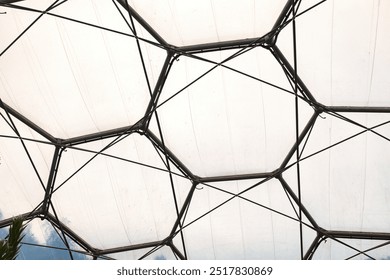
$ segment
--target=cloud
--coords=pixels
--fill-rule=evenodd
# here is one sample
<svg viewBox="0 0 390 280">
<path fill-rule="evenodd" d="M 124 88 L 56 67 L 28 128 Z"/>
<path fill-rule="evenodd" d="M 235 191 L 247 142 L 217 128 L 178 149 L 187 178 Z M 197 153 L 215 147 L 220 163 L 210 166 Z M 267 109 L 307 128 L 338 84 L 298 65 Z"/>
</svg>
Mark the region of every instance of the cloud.
<svg viewBox="0 0 390 280">
<path fill-rule="evenodd" d="M 37 219 L 33 219 L 29 224 L 28 228 L 28 232 L 31 236 L 36 242 L 37 243 L 41 245 L 48 245 L 49 240 L 53 234 L 54 232 L 53 228 L 52 227 L 49 223 L 45 221 L 41 221 Z"/>
<path fill-rule="evenodd" d="M 161 255 L 158 255 L 153 259 L 158 260 L 167 260 L 167 259 L 164 255 L 160 254 Z"/>
</svg>

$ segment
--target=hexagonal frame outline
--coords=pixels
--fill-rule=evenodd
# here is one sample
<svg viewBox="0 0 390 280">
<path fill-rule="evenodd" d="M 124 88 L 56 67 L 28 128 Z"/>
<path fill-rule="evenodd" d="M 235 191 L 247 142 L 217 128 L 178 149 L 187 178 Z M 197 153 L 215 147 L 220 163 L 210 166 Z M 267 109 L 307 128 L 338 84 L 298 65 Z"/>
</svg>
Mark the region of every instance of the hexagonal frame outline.
<svg viewBox="0 0 390 280">
<path fill-rule="evenodd" d="M 68 139 L 57 139 L 5 103 L 0 102 L 0 106 L 4 109 L 7 115 L 15 117 L 47 139 L 56 147 L 50 172 L 42 207 L 30 213 L 20 215 L 26 220 L 37 218 L 46 219 L 57 227 L 63 235 L 69 237 L 95 258 L 108 254 L 132 250 L 162 246 L 168 245 L 179 259 L 186 259 L 186 254 L 181 252 L 172 242 L 172 235 L 181 225 L 180 221 L 191 201 L 192 194 L 198 184 L 204 184 L 215 182 L 255 179 L 268 180 L 276 177 L 290 196 L 298 206 L 300 211 L 307 217 L 317 233 L 316 237 L 302 259 L 311 259 L 320 243 L 326 239 L 349 238 L 363 239 L 390 240 L 390 233 L 371 232 L 331 231 L 320 228 L 301 202 L 299 197 L 291 189 L 282 176 L 284 171 L 292 165 L 286 166 L 295 153 L 300 154 L 299 148 L 303 140 L 308 139 L 316 119 L 321 113 L 336 114 L 348 112 L 361 113 L 390 113 L 390 107 L 327 106 L 318 102 L 276 45 L 277 37 L 279 33 L 284 27 L 293 22 L 298 15 L 296 8 L 300 1 L 288 0 L 283 10 L 269 33 L 259 38 L 248 39 L 179 47 L 170 45 L 154 30 L 142 18 L 125 0 L 116 0 L 120 5 L 129 12 L 130 20 L 135 19 L 154 37 L 158 44 L 148 41 L 150 43 L 166 50 L 167 56 L 159 78 L 151 95 L 151 101 L 145 113 L 145 117 L 134 125 Z M 301 94 L 299 98 L 303 98 L 308 104 L 314 108 L 315 112 L 302 132 L 297 136 L 297 140 L 279 168 L 273 172 L 201 178 L 195 175 L 165 146 L 161 130 L 160 135 L 161 140 L 148 129 L 149 123 L 152 116 L 157 113 L 157 105 L 161 91 L 168 76 L 170 68 L 175 60 L 181 55 L 192 56 L 202 52 L 208 52 L 231 49 L 243 50 L 250 48 L 261 47 L 268 49 L 279 63 L 295 88 L 295 95 Z M 192 187 L 178 215 L 170 236 L 163 240 L 154 242 L 101 250 L 92 247 L 84 240 L 48 211 L 51 200 L 60 155 L 62 150 L 70 146 L 112 137 L 118 137 L 130 134 L 136 132 L 146 136 L 164 156 L 170 173 L 169 163 L 174 165 L 193 182 Z M 45 11 L 30 10 L 40 13 L 40 17 L 45 14 L 55 16 L 50 10 L 66 1 L 60 3 L 56 2 Z M 0 222 L 0 228 L 7 226 L 11 223 L 13 219 L 6 219 Z M 374 132 L 372 128 L 368 128 L 357 123 L 353 123 L 365 129 L 365 132 Z M 21 8 L 11 3 L 0 5 L 12 8 Z M 134 29 L 134 38 L 138 41 L 143 39 L 138 37 Z M 215 65 L 215 67 L 223 66 L 224 61 Z M 10 46 L 28 30 L 28 27 Z M 18 140 L 27 141 L 18 135 Z M 358 251 L 361 255 L 366 253 Z M 142 51 L 140 55 L 142 60 Z M 300 216 L 300 225 L 302 221 Z M 73 19 L 63 18 L 67 20 Z M 82 24 L 88 23 L 78 22 Z M 299 160 L 295 164 L 299 164 Z"/>
</svg>

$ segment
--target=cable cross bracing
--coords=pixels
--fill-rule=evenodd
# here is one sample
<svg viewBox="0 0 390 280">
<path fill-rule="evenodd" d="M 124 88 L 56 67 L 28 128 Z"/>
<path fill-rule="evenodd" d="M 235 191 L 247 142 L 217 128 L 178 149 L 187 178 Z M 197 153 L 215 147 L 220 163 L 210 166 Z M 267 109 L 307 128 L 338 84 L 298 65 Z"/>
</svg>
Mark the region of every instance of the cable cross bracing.
<svg viewBox="0 0 390 280">
<path fill-rule="evenodd" d="M 105 25 L 104 18 L 98 25 L 76 16 L 87 11 L 86 6 L 72 14 L 66 9 L 71 1 L 51 1 L 48 9 L 41 9 L 24 0 L 23 5 L 8 3 L 0 4 L 9 13 L 0 15 L 0 19 L 8 20 L 12 10 L 20 22 L 24 15 L 40 15 L 20 30 L 0 53 L 1 74 L 12 89 L 12 99 L 1 94 L 0 153 L 14 173 L 24 171 L 11 163 L 12 151 L 2 150 L 6 143 L 19 141 L 19 149 L 23 150 L 40 184 L 23 182 L 21 191 L 30 196 L 39 187 L 42 197 L 27 198 L 30 205 L 38 205 L 34 209 L 21 205 L 9 210 L 0 208 L 7 215 L 0 223 L 0 228 L 7 227 L 15 215 L 20 215 L 29 223 L 42 219 L 50 222 L 71 260 L 76 252 L 93 259 L 129 258 L 131 252 L 140 259 L 155 258 L 167 251 L 173 259 L 222 258 L 260 258 L 272 256 L 257 248 L 273 241 L 273 256 L 278 258 L 315 259 L 327 251 L 326 239 L 350 250 L 343 258 L 386 258 L 379 249 L 387 246 L 390 239 L 390 225 L 377 221 L 387 213 L 377 213 L 372 229 L 362 222 L 371 217 L 367 209 L 373 206 L 379 191 L 387 191 L 382 174 L 387 157 L 377 158 L 379 153 L 388 154 L 390 103 L 367 106 L 353 103 L 333 104 L 324 101 L 312 80 L 320 80 L 324 77 L 310 77 L 306 71 L 305 53 L 309 48 L 303 43 L 310 27 L 302 24 L 313 14 L 327 13 L 329 0 L 309 6 L 305 1 L 284 1 L 266 33 L 254 38 L 238 38 L 228 41 L 197 43 L 185 46 L 176 46 L 159 33 L 160 29 L 136 1 L 112 0 L 104 11 L 117 19 L 113 25 Z M 29 91 L 18 86 L 13 78 L 15 74 L 7 59 L 15 55 L 26 38 L 35 34 L 39 21 L 48 17 L 66 23 L 76 24 L 112 34 L 129 37 L 135 43 L 133 73 L 125 72 L 122 63 L 133 63 L 119 59 L 121 55 L 112 51 L 108 68 L 115 71 L 115 83 L 122 83 L 121 102 L 133 102 L 145 112 L 126 126 L 115 125 L 114 108 L 108 103 L 97 107 L 96 112 L 105 116 L 110 128 L 97 122 L 91 131 L 64 139 L 53 133 L 53 126 L 46 123 L 52 116 L 39 116 L 38 101 L 32 99 L 30 108 L 21 98 Z M 343 171 L 331 169 L 330 188 L 322 198 L 330 203 L 324 212 L 346 220 L 347 228 L 340 228 L 336 218 L 327 224 L 323 214 L 314 207 L 321 203 L 313 190 L 320 188 L 316 175 L 321 176 L 322 160 L 329 152 L 337 153 L 364 134 L 368 137 L 366 158 L 379 167 L 367 169 L 371 189 L 362 203 L 369 203 L 357 214 L 361 231 L 352 226 L 356 217 L 347 210 L 344 214 L 331 202 L 340 200 L 344 190 L 357 189 L 360 183 L 350 177 L 350 186 L 344 176 L 357 173 L 352 164 Z M 375 61 L 367 71 L 370 85 L 370 100 L 375 98 L 375 90 L 382 82 L 377 61 L 381 55 L 381 44 L 387 44 L 380 32 L 385 28 L 378 14 L 375 20 Z M 78 203 L 84 199 L 95 214 L 100 228 L 108 232 L 98 232 L 106 241 L 99 240 L 83 223 L 85 205 Z M 256 119 L 245 110 L 245 97 L 254 102 L 261 93 L 264 103 L 262 115 L 264 120 Z M 273 66 L 258 56 L 253 63 L 263 63 L 261 73 L 252 74 L 250 65 L 243 63 L 245 55 L 255 60 L 254 52 L 260 50 L 273 60 Z M 250 197 L 272 185 L 281 191 L 267 202 L 261 197 Z M 291 255 L 284 255 L 280 251 L 278 234 L 287 231 Z M 323 132 L 332 138 L 339 129 L 346 129 L 342 137 L 333 139 L 327 146 L 315 143 Z M 348 239 L 384 241 L 367 248 L 352 246 Z M 169 15 L 176 8 L 172 32 L 180 32 L 180 7 L 169 6 Z M 60 107 L 67 97 L 51 92 L 47 100 Z M 44 168 L 36 153 L 41 146 L 53 148 L 50 156 L 40 152 L 48 167 Z M 190 101 L 190 118 L 180 102 L 190 96 L 198 101 L 203 96 L 203 103 Z M 0 172 L 11 186 L 2 187 L 6 193 L 12 193 L 12 177 L 0 166 Z M 218 7 L 213 3 L 211 12 L 214 32 L 217 25 L 216 11 Z M 109 201 L 114 177 L 117 190 L 114 201 Z M 74 191 L 74 207 L 67 206 L 68 195 Z M 99 78 L 100 69 L 96 69 L 96 84 L 104 84 L 104 78 Z M 263 210 L 264 217 L 255 217 L 258 210 L 249 213 L 250 208 Z M 34 244 L 42 248 L 59 249 L 56 245 Z M 252 84 L 266 85 L 260 94 Z M 73 48 L 83 48 L 82 42 L 72 41 Z M 200 166 L 192 152 L 196 151 L 204 166 Z M 329 119 L 337 120 L 340 126 L 321 118 L 325 115 Z M 132 75 L 139 77 L 128 84 L 126 77 Z M 51 109 L 56 119 L 67 118 Z M 269 151 L 283 151 L 283 159 Z M 266 140 L 260 137 L 262 129 L 267 129 Z M 130 33 L 114 28 L 126 25 Z M 85 63 L 94 63 L 86 60 L 77 62 L 81 69 Z M 262 165 L 263 156 L 270 160 L 269 165 Z M 267 141 L 266 149 L 260 150 L 261 141 Z M 67 156 L 66 152 L 78 154 L 77 159 Z M 49 51 L 54 39 L 49 38 L 47 47 Z M 377 147 L 368 147 L 369 143 L 382 143 Z M 145 51 L 144 45 L 159 51 Z M 367 116 L 366 123 L 355 116 Z M 348 160 L 346 156 L 338 156 L 339 161 Z M 204 202 L 199 198 L 210 192 Z M 107 242 L 106 234 L 112 234 L 112 239 Z M 218 39 L 224 31 L 218 27 Z M 40 174 L 42 169 L 47 171 L 47 177 Z M 143 180 L 134 170 L 141 170 Z M 20 83 L 29 77 L 19 76 Z M 224 139 L 219 135 L 229 135 L 230 140 Z M 85 189 L 82 194 L 76 194 L 76 190 Z M 106 4 L 96 3 L 94 9 Z M 229 119 L 219 117 L 225 112 Z M 25 246 L 35 246 L 30 242 L 25 242 Z M 108 96 L 116 97 L 109 92 L 103 92 Z M 358 155 L 350 155 L 352 162 Z M 228 215 L 232 219 L 223 224 Z M 83 119 L 73 121 L 75 126 Z M 375 211 L 385 210 L 381 205 Z M 238 210 L 235 203 L 242 202 Z M 248 245 L 258 249 L 248 250 Z M 233 115 L 240 108 L 241 114 Z M 328 130 L 320 132 L 328 124 Z M 187 61 L 181 64 L 180 57 Z M 139 142 L 142 149 L 136 147 Z"/>
</svg>

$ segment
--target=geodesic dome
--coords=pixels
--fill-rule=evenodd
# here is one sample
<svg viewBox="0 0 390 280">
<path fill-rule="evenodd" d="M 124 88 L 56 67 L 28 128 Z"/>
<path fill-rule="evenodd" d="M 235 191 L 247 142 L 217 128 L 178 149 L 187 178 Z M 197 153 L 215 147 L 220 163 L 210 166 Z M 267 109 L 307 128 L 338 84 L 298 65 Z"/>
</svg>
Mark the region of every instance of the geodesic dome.
<svg viewBox="0 0 390 280">
<path fill-rule="evenodd" d="M 390 161 L 390 81 L 388 77 L 390 66 L 390 2 L 377 0 L 339 1 L 223 0 L 178 1 L 100 0 L 29 0 L 23 1 L 1 0 L 0 5 L 0 177 L 0 228 L 9 226 L 14 216 L 22 216 L 28 225 L 32 241 L 24 246 L 40 246 L 48 250 L 65 249 L 71 259 L 76 253 L 95 258 L 146 259 L 384 259 L 389 257 L 390 225 L 390 191 L 388 169 Z M 61 241 L 61 246 L 50 244 L 54 237 Z"/>
</svg>

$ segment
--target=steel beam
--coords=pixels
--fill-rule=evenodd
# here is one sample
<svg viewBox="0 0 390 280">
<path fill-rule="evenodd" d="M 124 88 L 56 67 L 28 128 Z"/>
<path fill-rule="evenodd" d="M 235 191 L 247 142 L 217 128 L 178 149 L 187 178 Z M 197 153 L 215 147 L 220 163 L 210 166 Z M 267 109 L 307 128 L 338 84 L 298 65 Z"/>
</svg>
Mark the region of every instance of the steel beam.
<svg viewBox="0 0 390 280">
<path fill-rule="evenodd" d="M 195 190 L 198 183 L 194 182 L 181 208 L 180 213 L 177 214 L 177 218 L 174 224 L 169 237 L 167 238 L 169 239 L 168 244 L 171 248 L 181 260 L 187 259 L 186 247 L 184 238 L 184 234 L 182 230 L 183 225 L 186 213 L 187 213 L 189 207 Z M 182 244 L 184 252 L 184 255 L 179 251 L 173 243 L 173 238 L 176 236 L 178 228 L 180 228 L 179 232 L 180 232 Z"/>
<path fill-rule="evenodd" d="M 30 212 L 19 215 L 15 217 L 10 218 L 0 221 L 0 228 L 3 228 L 11 225 L 16 217 L 20 218 L 24 221 L 29 220 L 31 220 L 40 216 L 42 212 L 39 210 L 31 212 Z"/>
<path fill-rule="evenodd" d="M 222 182 L 231 181 L 247 180 L 258 179 L 262 179 L 275 176 L 277 174 L 274 172 L 266 172 L 264 173 L 253 173 L 245 174 L 231 175 L 219 176 L 201 177 L 197 179 L 197 182 L 202 183 Z"/>
<path fill-rule="evenodd" d="M 323 233 L 325 236 L 333 238 L 346 239 L 356 239 L 375 240 L 390 240 L 390 232 L 368 232 L 348 231 L 342 231 L 328 230 L 324 230 Z"/>
<path fill-rule="evenodd" d="M 256 38 L 250 38 L 238 40 L 234 40 L 226 41 L 211 43 L 200 44 L 178 47 L 175 49 L 177 53 L 182 54 L 194 54 L 208 52 L 226 50 L 253 47 L 262 46 L 269 43 L 269 37 L 267 36 Z"/>
<path fill-rule="evenodd" d="M 133 16 L 152 36 L 162 45 L 168 48 L 170 48 L 170 46 L 160 35 L 160 34 L 151 27 L 148 22 L 145 21 L 133 8 L 129 5 L 127 0 L 116 0 L 119 4 Z"/>
<path fill-rule="evenodd" d="M 378 107 L 372 106 L 374 107 L 368 106 L 323 106 L 325 112 L 326 111 L 336 112 L 343 113 L 390 113 L 390 107 Z"/>
<path fill-rule="evenodd" d="M 287 19 L 291 13 L 294 6 L 294 0 L 288 0 L 280 14 L 273 26 L 272 30 L 278 31 L 278 29 Z"/>
<path fill-rule="evenodd" d="M 0 107 L 2 108 L 13 116 L 20 121 L 48 140 L 53 143 L 57 143 L 58 139 L 54 137 L 49 133 L 31 121 L 31 120 L 27 118 L 5 103 L 1 101 L 0 103 Z"/>
<path fill-rule="evenodd" d="M 306 260 L 311 260 L 314 254 L 318 247 L 321 242 L 320 240 L 323 235 L 321 233 L 317 232 L 317 235 L 313 241 L 311 245 L 308 249 L 303 259 Z"/>
<path fill-rule="evenodd" d="M 198 185 L 197 183 L 193 183 L 193 184 L 185 200 L 178 216 L 175 222 L 171 231 L 170 236 L 173 238 L 178 228 L 181 224 L 181 220 L 184 216 L 184 215 L 187 211 L 188 208 L 190 204 L 195 190 L 197 185 Z"/>
<path fill-rule="evenodd" d="M 157 108 L 158 101 L 164 85 L 168 75 L 173 62 L 174 53 L 168 52 L 164 64 L 160 73 L 159 77 L 152 94 L 151 99 L 146 110 L 144 120 L 143 118 L 144 123 L 143 130 L 145 131 L 148 129 L 150 121 L 154 113 Z"/>
<path fill-rule="evenodd" d="M 283 187 L 291 197 L 301 210 L 309 221 L 313 226 L 316 230 L 320 231 L 320 228 L 317 223 L 311 215 L 310 213 L 301 202 L 301 204 L 299 204 L 299 199 L 297 196 L 286 181 L 284 179 L 281 174 L 277 177 L 278 178 Z"/>
<path fill-rule="evenodd" d="M 53 157 L 51 167 L 47 184 L 45 192 L 45 196 L 43 201 L 42 208 L 43 215 L 47 215 L 49 207 L 52 194 L 57 174 L 59 164 L 61 157 L 62 151 L 60 147 L 56 146 Z"/>
<path fill-rule="evenodd" d="M 314 125 L 317 118 L 319 114 L 319 112 L 315 111 L 311 118 L 301 133 L 298 138 L 298 142 L 295 142 L 295 143 L 285 158 L 280 167 L 281 170 L 285 169 L 288 163 L 291 159 L 294 154 L 297 150 L 297 148 L 303 140 L 308 132 L 309 132 L 312 126 Z"/>
<path fill-rule="evenodd" d="M 276 45 L 273 46 L 269 48 L 271 52 L 277 60 L 283 69 L 285 69 L 289 76 L 294 82 L 295 83 L 296 82 L 299 88 L 303 95 L 307 98 L 314 104 L 311 104 L 316 106 L 317 102 L 315 98 L 299 76 L 300 75 L 295 75 L 295 71 L 295 70 L 291 65 L 287 59 Z M 294 76 L 296 76 L 296 81 L 294 81 Z"/>
<path fill-rule="evenodd" d="M 49 212 L 48 214 L 47 212 L 46 218 L 65 234 L 69 237 L 76 243 L 89 253 L 95 254 L 97 250 L 94 248 L 87 242 L 81 237 L 77 234 L 71 229 L 63 223 L 57 220 L 56 217 Z"/>
<path fill-rule="evenodd" d="M 141 125 L 140 123 L 136 123 L 136 124 L 128 126 L 113 129 L 81 136 L 79 136 L 63 140 L 60 140 L 59 143 L 64 146 L 68 146 L 70 145 L 72 146 L 91 142 L 105 139 L 115 137 L 126 134 L 139 131 L 141 129 Z"/>
<path fill-rule="evenodd" d="M 167 147 L 164 148 L 160 139 L 149 130 L 145 131 L 145 135 L 150 141 L 154 143 L 159 150 L 164 154 L 168 156 L 168 157 L 175 166 L 177 168 L 184 174 L 188 176 L 193 180 L 196 180 L 197 176 L 196 176 L 176 157 L 174 153 L 170 151 Z"/>
<path fill-rule="evenodd" d="M 5 6 L 8 4 L 15 3 L 16 2 L 25 1 L 23 0 L 4 0 L 0 1 L 1 6 L 2 5 L 6 5 Z"/>
<path fill-rule="evenodd" d="M 129 251 L 144 249 L 158 246 L 163 245 L 165 242 L 165 240 L 161 240 L 163 241 L 157 241 L 132 245 L 119 247 L 101 250 L 96 250 L 95 253 L 98 256 L 111 254 L 124 252 Z"/>
<path fill-rule="evenodd" d="M 168 245 L 176 256 L 181 260 L 185 260 L 187 259 L 182 253 L 173 243 L 174 242 L 170 242 L 169 244 L 168 242 Z"/>
</svg>

